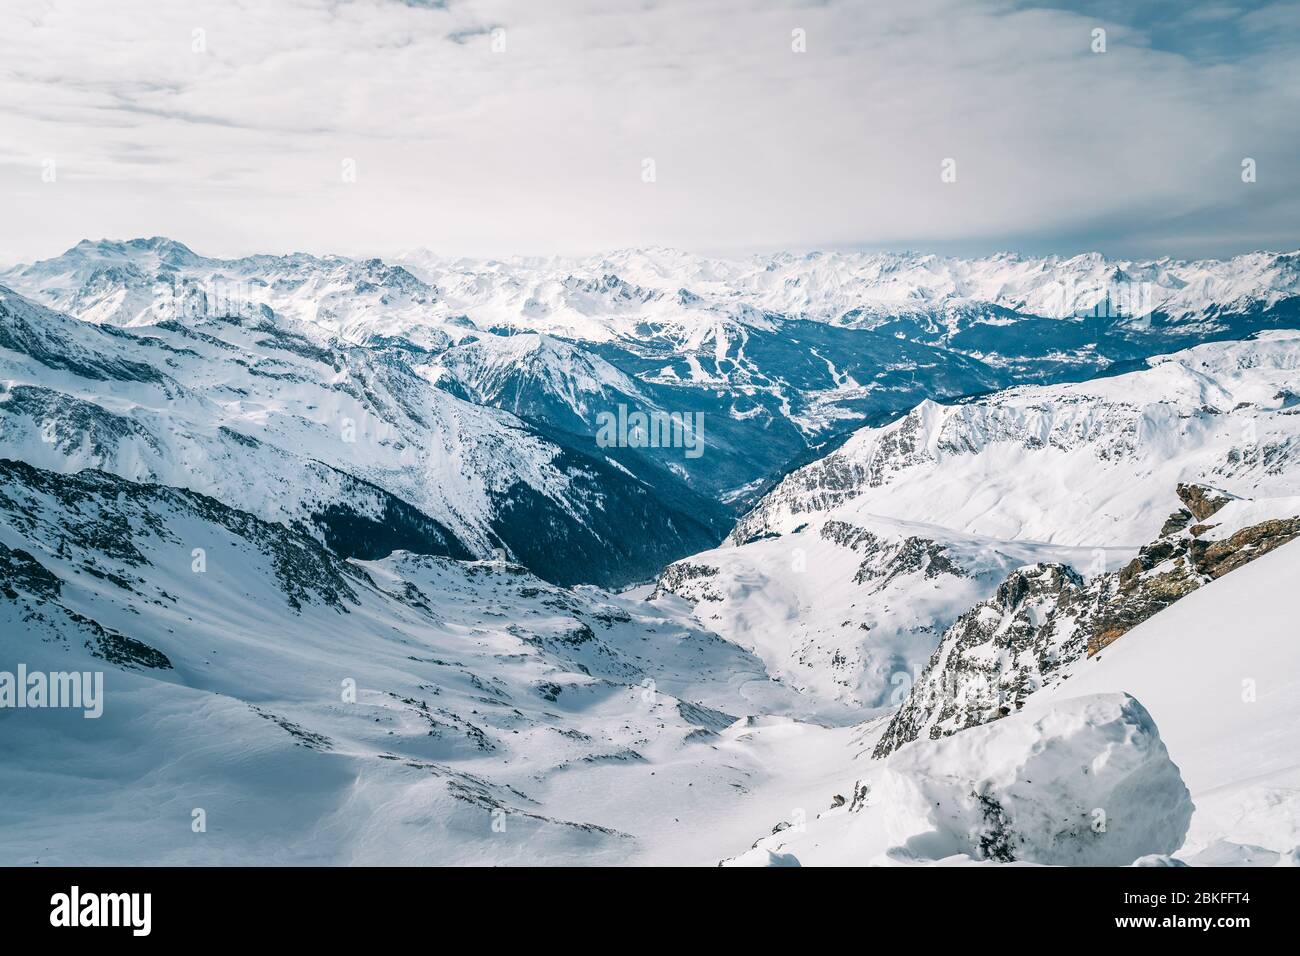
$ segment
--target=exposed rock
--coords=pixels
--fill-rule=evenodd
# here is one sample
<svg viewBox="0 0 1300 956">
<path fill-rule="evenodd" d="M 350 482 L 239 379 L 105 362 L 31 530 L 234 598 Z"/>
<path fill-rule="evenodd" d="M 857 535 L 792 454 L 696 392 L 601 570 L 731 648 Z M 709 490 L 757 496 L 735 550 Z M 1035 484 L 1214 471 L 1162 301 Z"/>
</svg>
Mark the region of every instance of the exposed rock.
<svg viewBox="0 0 1300 956">
<path fill-rule="evenodd" d="M 21 549 L 11 549 L 0 541 L 0 593 L 10 600 L 17 600 L 19 590 L 44 598 L 57 598 L 60 594 L 62 585 L 60 579 L 26 551 Z"/>
<path fill-rule="evenodd" d="M 1017 709 L 1030 694 L 1042 687 L 1048 674 L 1081 655 L 1083 646 L 1076 637 L 1079 615 L 1088 605 L 1087 586 L 1075 570 L 1060 564 L 1040 564 L 1012 571 L 993 597 L 966 612 L 945 632 L 937 650 L 886 729 L 873 754 L 881 758 L 903 744 L 922 737 L 936 738 L 993 720 Z"/>
<path fill-rule="evenodd" d="M 672 564 L 665 568 L 656 581 L 655 589 L 650 596 L 652 600 L 668 593 L 672 593 L 692 601 L 721 601 L 722 597 L 716 590 L 708 586 L 708 582 L 719 574 L 719 568 L 684 560 Z"/>
<path fill-rule="evenodd" d="M 1193 520 L 1194 516 L 1191 512 L 1181 507 L 1177 512 L 1172 513 L 1166 520 L 1159 533 L 1161 537 L 1175 533 L 1187 527 L 1189 522 Z"/>
<path fill-rule="evenodd" d="M 918 572 L 927 580 L 945 574 L 964 578 L 968 573 L 948 555 L 948 547 L 931 539 L 912 535 L 899 539 L 887 540 L 866 529 L 838 520 L 828 520 L 821 528 L 820 537 L 866 555 L 853 579 L 859 584 L 873 582 L 879 590 L 901 575 Z"/>
<path fill-rule="evenodd" d="M 1179 483 L 1176 489 L 1178 496 L 1197 519 L 1202 522 L 1214 514 L 1236 496 L 1199 484 Z"/>
<path fill-rule="evenodd" d="M 1197 569 L 1212 578 L 1217 578 L 1240 566 L 1253 560 L 1300 535 L 1300 516 L 1288 518 L 1270 520 L 1236 532 L 1225 540 L 1210 543 L 1196 554 Z"/>
</svg>

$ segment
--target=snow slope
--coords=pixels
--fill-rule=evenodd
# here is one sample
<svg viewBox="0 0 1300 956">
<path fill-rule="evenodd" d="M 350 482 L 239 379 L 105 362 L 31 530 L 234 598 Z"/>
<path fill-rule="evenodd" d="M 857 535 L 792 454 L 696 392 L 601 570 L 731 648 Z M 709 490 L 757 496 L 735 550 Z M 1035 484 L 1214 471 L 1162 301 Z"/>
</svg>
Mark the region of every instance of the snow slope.
<svg viewBox="0 0 1300 956">
<path fill-rule="evenodd" d="M 1187 596 L 1300 536 L 1300 497 L 1257 500 L 1232 499 L 1199 486 L 1179 485 L 1177 499 L 1188 505 L 1170 514 L 1160 538 L 1141 548 L 1135 558 L 1118 571 L 1093 573 L 1086 581 L 1075 569 L 1058 562 L 1036 563 L 1015 569 L 998 587 L 995 596 L 968 609 L 943 633 L 938 646 L 880 740 L 874 755 L 881 756 L 913 739 L 937 737 L 982 724 L 1020 708 L 1035 693 L 1063 679 L 1074 662 L 1104 650 L 1146 620 Z"/>
<path fill-rule="evenodd" d="M 1120 692 L 1133 694 L 1148 708 L 1198 808 L 1186 844 L 1177 855 L 1194 862 L 1276 861 L 1300 846 L 1300 645 L 1295 637 L 1300 605 L 1295 586 L 1300 577 L 1300 545 L 1293 541 L 1195 592 L 1126 634 L 1095 657 L 1075 663 L 1064 682 L 1040 695 L 1045 702 L 1082 694 Z"/>
<path fill-rule="evenodd" d="M 1005 541 L 957 532 L 939 526 L 862 514 L 851 522 L 820 516 L 791 533 L 700 553 L 672 564 L 659 575 L 654 597 L 665 605 L 684 601 L 703 625 L 759 655 L 771 671 L 818 703 L 823 720 L 856 722 L 897 708 L 924 666 L 945 628 L 974 604 L 987 598 L 1013 568 L 1041 561 L 1057 561 L 1100 570 L 1116 568 L 1129 557 L 1128 549 L 1067 548 L 1032 542 Z"/>
<path fill-rule="evenodd" d="M 830 809 L 779 828 L 727 863 L 742 865 L 884 865 L 1015 861 L 1059 865 L 1128 865 L 1148 856 L 1195 865 L 1294 865 L 1300 858 L 1300 647 L 1294 637 L 1298 600 L 1293 592 L 1300 568 L 1300 544 L 1292 542 L 1214 581 L 1140 624 L 1096 656 L 1069 665 L 1062 681 L 1030 698 L 1023 711 L 943 738 L 915 740 L 879 760 L 856 757 L 857 777 L 824 795 Z M 880 735 L 881 723 L 872 722 L 859 742 L 867 747 Z"/>
<path fill-rule="evenodd" d="M 86 720 L 79 709 L 0 709 L 0 864 L 241 863 L 498 864 L 713 860 L 752 823 L 786 805 L 784 772 L 837 750 L 838 735 L 807 725 L 797 741 L 721 733 L 748 714 L 797 711 L 799 698 L 767 675 L 758 659 L 684 619 L 589 587 L 559 589 L 508 563 L 455 561 L 400 552 L 375 562 L 343 561 L 303 534 L 190 491 L 127 481 L 101 472 L 69 476 L 0 460 L 0 672 L 97 671 L 104 674 L 103 716 Z M 206 830 L 192 828 L 201 809 Z"/>
</svg>

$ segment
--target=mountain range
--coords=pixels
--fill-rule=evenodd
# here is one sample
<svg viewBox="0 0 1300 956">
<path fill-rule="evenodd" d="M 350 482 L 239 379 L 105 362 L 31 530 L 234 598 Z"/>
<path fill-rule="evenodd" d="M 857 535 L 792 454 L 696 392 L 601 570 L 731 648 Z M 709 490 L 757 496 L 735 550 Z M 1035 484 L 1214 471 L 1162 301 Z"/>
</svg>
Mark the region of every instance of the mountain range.
<svg viewBox="0 0 1300 956">
<path fill-rule="evenodd" d="M 766 256 L 733 263 L 664 250 L 637 250 L 573 260 L 452 260 L 414 251 L 391 262 L 299 254 L 222 260 L 201 256 L 173 239 L 83 241 L 60 256 L 0 272 L 0 285 L 84 321 L 133 328 L 186 317 L 269 314 L 315 342 L 387 347 L 419 374 L 456 396 L 512 412 L 568 449 L 590 453 L 600 412 L 618 408 L 706 415 L 707 463 L 623 448 L 605 452 L 658 493 L 716 525 L 727 526 L 786 470 L 829 449 L 863 422 L 883 423 L 925 399 L 950 399 L 1020 384 L 1076 380 L 1141 366 L 1142 359 L 1208 341 L 1240 338 L 1262 329 L 1294 327 L 1300 314 L 1300 255 L 1266 253 L 1200 262 L 1109 260 L 1097 255 L 1035 259 L 1006 254 L 972 261 L 920 255 L 819 254 Z"/>
<path fill-rule="evenodd" d="M 104 715 L 0 708 L 0 863 L 918 863 L 1164 864 L 1297 861 L 1294 690 L 1300 671 L 1286 632 L 1300 531 L 1300 258 L 1270 252 L 1206 262 L 850 254 L 776 255 L 731 262 L 655 249 L 573 260 L 452 260 L 417 251 L 389 261 L 300 254 L 215 260 L 158 238 L 80 243 L 59 257 L 0 272 L 0 670 L 104 672 Z M 602 416 L 674 415 L 701 423 L 702 450 L 599 438 Z"/>
</svg>

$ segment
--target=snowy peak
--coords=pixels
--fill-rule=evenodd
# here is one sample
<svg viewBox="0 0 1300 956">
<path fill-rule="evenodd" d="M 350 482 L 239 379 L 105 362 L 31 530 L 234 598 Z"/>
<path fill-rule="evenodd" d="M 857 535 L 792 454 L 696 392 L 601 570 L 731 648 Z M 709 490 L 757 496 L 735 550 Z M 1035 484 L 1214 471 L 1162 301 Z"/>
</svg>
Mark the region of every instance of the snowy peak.
<svg viewBox="0 0 1300 956">
<path fill-rule="evenodd" d="M 439 292 L 403 268 L 377 259 L 362 260 L 295 254 L 281 257 L 257 255 L 231 261 L 198 256 L 178 241 L 157 238 L 125 241 L 83 241 L 59 257 L 13 268 L 0 278 L 28 296 L 87 321 L 123 326 L 139 326 L 192 316 L 250 315 L 269 309 L 315 327 L 330 335 L 353 340 L 426 324 L 438 315 Z"/>
<path fill-rule="evenodd" d="M 645 402 L 635 382 L 599 356 L 582 350 L 546 334 L 521 333 L 507 336 L 481 335 L 469 337 L 439 356 L 434 367 L 439 381 L 445 376 L 451 379 L 477 402 L 506 408 L 517 413 L 525 412 L 522 404 L 532 392 L 557 397 L 566 408 L 583 421 L 592 421 L 597 413 L 629 398 Z"/>
<path fill-rule="evenodd" d="M 743 305 L 759 313 L 772 312 L 816 321 L 872 324 L 906 312 L 954 313 L 970 307 L 1059 319 L 1101 314 L 1136 319 L 1156 312 L 1178 322 L 1202 318 L 1219 311 L 1271 305 L 1300 294 L 1300 254 L 1259 252 L 1223 260 L 1116 260 L 1095 253 L 1066 257 L 1025 257 L 1010 252 L 973 260 L 911 253 L 843 253 L 779 254 L 735 261 L 711 259 L 669 250 L 633 250 L 578 260 L 507 260 L 490 264 L 493 272 L 518 277 L 518 287 L 533 287 L 530 300 L 546 311 L 569 306 L 581 312 L 592 303 L 563 302 L 547 286 L 599 298 L 607 309 L 617 302 L 646 303 L 656 299 Z M 466 268 L 468 263 L 414 251 L 402 258 L 418 271 L 435 276 Z"/>
<path fill-rule="evenodd" d="M 91 320 L 133 325 L 151 320 L 139 280 L 250 281 L 270 277 L 272 287 L 253 290 L 254 301 L 319 322 L 348 337 L 361 334 L 358 323 L 383 322 L 380 306 L 415 320 L 414 308 L 435 309 L 444 299 L 451 305 L 443 317 L 472 311 L 480 328 L 508 326 L 553 332 L 585 341 L 606 341 L 629 333 L 643 320 L 691 330 L 725 317 L 760 326 L 773 316 L 851 326 L 895 328 L 902 317 L 919 318 L 950 335 L 974 323 L 1013 324 L 1027 317 L 1058 319 L 1103 318 L 1145 329 L 1154 317 L 1163 323 L 1213 325 L 1227 316 L 1275 309 L 1300 296 L 1300 253 L 1257 252 L 1224 260 L 1115 260 L 1094 253 L 1067 257 L 1028 257 L 1007 253 L 972 260 L 910 253 L 780 254 L 722 261 L 663 249 L 628 250 L 580 259 L 454 260 L 415 250 L 388 264 L 300 254 L 221 260 L 202 257 L 174 239 L 150 239 L 83 241 L 60 256 L 10 270 L 0 278 L 27 295 L 45 294 L 50 304 Z M 316 319 L 305 301 L 311 297 L 335 300 Z M 108 293 L 109 270 L 119 269 L 117 302 Z M 347 297 L 370 297 L 370 309 L 343 306 Z"/>
</svg>

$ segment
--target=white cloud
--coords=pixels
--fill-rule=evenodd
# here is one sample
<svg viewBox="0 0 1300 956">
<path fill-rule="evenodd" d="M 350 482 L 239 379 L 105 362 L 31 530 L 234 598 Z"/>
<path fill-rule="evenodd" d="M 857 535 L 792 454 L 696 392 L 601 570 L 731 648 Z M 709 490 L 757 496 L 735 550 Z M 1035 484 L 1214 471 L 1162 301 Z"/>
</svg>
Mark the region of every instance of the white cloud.
<svg viewBox="0 0 1300 956">
<path fill-rule="evenodd" d="M 379 253 L 422 244 L 450 253 L 576 252 L 615 246 L 663 244 L 710 250 L 843 245 L 959 249 L 1017 248 L 1191 254 L 1296 245 L 1300 177 L 1296 164 L 1296 34 L 1274 29 L 1265 41 L 1208 58 L 1161 49 L 1141 30 L 1089 16 L 1004 2 L 816 3 L 536 0 L 196 2 L 49 0 L 5 17 L 0 60 L 0 190 L 5 207 L 0 257 L 55 253 L 82 237 L 170 234 L 209 254 L 300 249 Z M 1284 5 L 1254 11 L 1243 24 L 1284 21 Z M 1240 182 L 1241 158 L 1258 160 L 1258 183 Z M 1091 30 L 1108 28 L 1108 52 L 1091 53 Z M 940 182 L 940 162 L 957 159 L 957 183 Z M 807 31 L 807 53 L 790 50 L 795 27 Z M 342 182 L 343 160 L 356 160 L 357 182 Z M 644 158 L 655 159 L 657 182 L 642 182 Z M 42 183 L 42 162 L 55 160 L 57 182 Z M 505 52 L 493 52 L 494 28 L 504 28 Z M 204 30 L 205 52 L 193 52 L 194 30 Z"/>
</svg>

